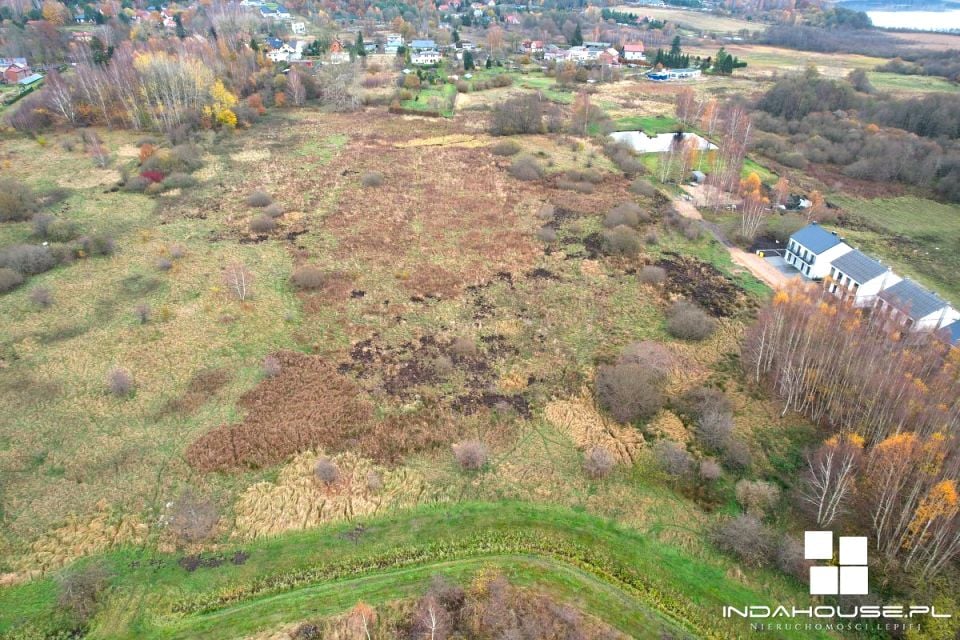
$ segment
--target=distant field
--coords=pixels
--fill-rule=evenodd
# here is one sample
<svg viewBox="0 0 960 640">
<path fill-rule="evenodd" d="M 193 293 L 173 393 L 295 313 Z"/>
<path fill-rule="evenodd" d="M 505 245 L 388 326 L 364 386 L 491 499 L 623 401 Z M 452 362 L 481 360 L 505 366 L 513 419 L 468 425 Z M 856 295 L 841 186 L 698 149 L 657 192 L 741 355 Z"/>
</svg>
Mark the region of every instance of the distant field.
<svg viewBox="0 0 960 640">
<path fill-rule="evenodd" d="M 678 8 L 638 7 L 619 6 L 615 10 L 663 20 L 667 20 L 694 30 L 721 33 L 737 33 L 745 29 L 752 31 L 764 29 L 765 25 L 755 22 L 728 17 L 718 16 L 703 12 Z"/>
<path fill-rule="evenodd" d="M 890 263 L 903 275 L 910 275 L 953 303 L 960 303 L 960 283 L 956 276 L 960 268 L 960 205 L 946 204 L 909 196 L 895 198 L 866 200 L 837 196 L 829 199 L 861 219 L 871 229 L 843 230 L 844 235 L 865 252 L 873 253 Z"/>
<path fill-rule="evenodd" d="M 725 45 L 725 49 L 731 54 L 748 63 L 748 67 L 736 71 L 733 77 L 747 77 L 753 79 L 769 79 L 775 74 L 781 75 L 786 72 L 800 71 L 811 64 L 816 65 L 823 74 L 832 77 L 844 77 L 852 70 L 859 69 L 871 71 L 886 61 L 884 59 L 852 54 L 826 54 L 811 52 L 797 51 L 769 46 L 737 43 Z M 711 56 L 716 55 L 716 47 L 685 47 L 692 55 Z"/>
<path fill-rule="evenodd" d="M 919 48 L 935 50 L 960 49 L 960 35 L 944 33 L 924 32 L 886 32 L 891 36 L 901 39 L 910 44 Z"/>
<path fill-rule="evenodd" d="M 877 90 L 902 93 L 918 93 L 939 92 L 960 93 L 960 85 L 950 82 L 943 78 L 932 76 L 910 75 L 872 71 L 867 73 L 870 81 Z"/>
</svg>

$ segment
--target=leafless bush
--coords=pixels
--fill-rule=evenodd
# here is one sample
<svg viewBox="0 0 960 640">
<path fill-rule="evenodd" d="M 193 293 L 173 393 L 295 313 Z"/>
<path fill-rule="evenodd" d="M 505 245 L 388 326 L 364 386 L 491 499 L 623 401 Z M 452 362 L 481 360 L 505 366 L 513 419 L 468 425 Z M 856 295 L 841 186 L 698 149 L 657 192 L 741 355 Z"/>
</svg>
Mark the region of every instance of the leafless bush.
<svg viewBox="0 0 960 640">
<path fill-rule="evenodd" d="M 10 291 L 21 285 L 24 281 L 24 277 L 18 272 L 6 267 L 0 267 L 0 293 L 2 293 Z"/>
<path fill-rule="evenodd" d="M 797 579 L 805 583 L 809 578 L 809 568 L 812 563 L 805 559 L 804 547 L 802 542 L 797 539 L 790 536 L 784 536 L 780 541 L 776 548 L 775 557 L 776 564 L 780 571 Z"/>
<path fill-rule="evenodd" d="M 676 362 L 671 351 L 665 345 L 652 341 L 646 340 L 631 343 L 623 348 L 618 357 L 617 364 L 637 364 L 650 371 L 657 376 L 665 379 L 670 373 Z"/>
<path fill-rule="evenodd" d="M 88 256 L 101 256 L 112 255 L 116 250 L 116 244 L 113 238 L 103 233 L 97 233 L 92 235 L 81 238 L 78 242 L 82 251 Z"/>
<path fill-rule="evenodd" d="M 250 221 L 250 231 L 256 233 L 267 233 L 272 231 L 276 228 L 277 224 L 275 220 L 269 216 L 264 214 L 256 216 Z"/>
<path fill-rule="evenodd" d="M 0 181 L 0 222 L 11 221 L 20 221 L 29 219 L 37 207 L 37 197 L 30 188 L 17 180 L 4 176 Z"/>
<path fill-rule="evenodd" d="M 0 250 L 0 267 L 11 269 L 23 275 L 35 275 L 49 270 L 56 266 L 56 260 L 49 247 L 37 245 L 15 244 Z"/>
<path fill-rule="evenodd" d="M 661 375 L 639 364 L 616 364 L 602 366 L 598 371 L 596 382 L 596 391 L 598 400 L 601 406 L 620 422 L 627 422 L 650 417 L 663 406 L 664 399 L 662 390 L 663 380 Z"/>
<path fill-rule="evenodd" d="M 63 611 L 69 612 L 73 619 L 81 625 L 86 624 L 93 616 L 101 603 L 103 594 L 109 584 L 111 574 L 105 565 L 100 562 L 94 561 L 86 564 L 80 569 L 73 569 L 58 578 L 58 593 L 57 600 L 59 608 Z"/>
<path fill-rule="evenodd" d="M 274 219 L 282 217 L 284 214 L 284 208 L 280 205 L 276 203 L 267 206 L 264 210 L 264 214 Z"/>
<path fill-rule="evenodd" d="M 712 335 L 716 327 L 715 321 L 704 311 L 694 303 L 683 300 L 679 300 L 668 310 L 667 331 L 675 337 L 687 340 L 702 340 Z"/>
<path fill-rule="evenodd" d="M 731 438 L 723 450 L 722 459 L 725 466 L 731 469 L 742 471 L 748 469 L 752 463 L 752 454 L 750 449 L 746 442 L 738 438 Z"/>
<path fill-rule="evenodd" d="M 696 429 L 699 440 L 707 447 L 713 450 L 721 450 L 725 449 L 730 440 L 734 424 L 732 413 L 714 408 L 707 408 L 701 412 L 697 420 Z"/>
<path fill-rule="evenodd" d="M 544 171 L 538 162 L 533 157 L 526 155 L 522 155 L 513 160 L 509 169 L 509 173 L 515 178 L 526 181 L 532 181 L 537 180 L 543 177 Z"/>
<path fill-rule="evenodd" d="M 259 190 L 251 193 L 246 199 L 246 204 L 251 207 L 260 208 L 270 205 L 273 201 L 271 195 Z"/>
<path fill-rule="evenodd" d="M 684 393 L 676 402 L 677 409 L 682 413 L 694 419 L 698 419 L 710 410 L 726 413 L 732 413 L 733 407 L 730 398 L 721 390 L 713 387 L 697 386 Z"/>
<path fill-rule="evenodd" d="M 168 251 L 171 259 L 175 260 L 179 260 L 185 256 L 185 250 L 182 246 L 174 244 L 169 247 Z"/>
<path fill-rule="evenodd" d="M 314 467 L 314 474 L 318 481 L 329 487 L 335 485 L 340 479 L 340 470 L 334 461 L 327 457 L 319 458 Z"/>
<path fill-rule="evenodd" d="M 689 477 L 694 468 L 694 461 L 693 457 L 682 444 L 672 441 L 664 440 L 657 443 L 654 449 L 654 454 L 659 465 L 670 476 L 681 479 Z"/>
<path fill-rule="evenodd" d="M 593 183 L 584 181 L 573 181 L 567 178 L 560 178 L 557 182 L 557 188 L 565 190 L 575 191 L 579 193 L 589 194 L 595 192 L 595 187 Z"/>
<path fill-rule="evenodd" d="M 491 147 L 491 153 L 498 156 L 511 156 L 517 154 L 520 150 L 520 145 L 515 142 L 515 141 L 507 139 L 508 140 L 502 140 L 498 142 Z"/>
<path fill-rule="evenodd" d="M 33 215 L 31 221 L 34 235 L 40 238 L 46 238 L 49 225 L 58 219 L 50 214 L 41 212 Z"/>
<path fill-rule="evenodd" d="M 711 538 L 714 544 L 723 551 L 732 554 L 746 564 L 753 566 L 762 566 L 770 560 L 773 554 L 775 541 L 772 532 L 763 525 L 754 515 L 741 515 L 724 521 L 717 525 L 711 534 Z"/>
<path fill-rule="evenodd" d="M 657 245 L 659 241 L 658 235 L 655 231 L 651 230 L 646 233 L 644 237 L 644 242 L 648 245 Z"/>
<path fill-rule="evenodd" d="M 291 279 L 295 286 L 301 289 L 316 289 L 321 288 L 327 283 L 327 274 L 320 268 L 313 265 L 305 265 L 295 269 L 291 277 Z"/>
<path fill-rule="evenodd" d="M 537 213 L 537 218 L 544 221 L 552 221 L 556 213 L 556 209 L 554 205 L 547 203 L 540 208 Z"/>
<path fill-rule="evenodd" d="M 494 106 L 491 119 L 491 134 L 496 135 L 534 134 L 543 132 L 543 107 L 539 97 L 531 92 L 516 97 L 508 99 Z"/>
<path fill-rule="evenodd" d="M 117 397 L 125 397 L 131 395 L 134 390 L 134 381 L 132 375 L 127 369 L 116 367 L 108 371 L 107 380 L 107 386 L 110 393 Z"/>
<path fill-rule="evenodd" d="M 261 367 L 263 374 L 268 377 L 275 377 L 280 374 L 282 367 L 278 358 L 272 355 L 268 355 L 263 360 Z"/>
<path fill-rule="evenodd" d="M 52 305 L 54 301 L 52 293 L 49 288 L 42 286 L 38 286 L 31 290 L 29 297 L 30 301 L 36 306 L 40 308 L 47 308 Z"/>
<path fill-rule="evenodd" d="M 633 228 L 637 228 L 641 221 L 647 221 L 649 218 L 637 204 L 632 202 L 623 202 L 612 208 L 607 214 L 603 223 L 606 228 L 612 228 L 623 225 Z"/>
<path fill-rule="evenodd" d="M 722 468 L 714 459 L 703 459 L 700 464 L 699 473 L 701 480 L 705 482 L 714 482 L 722 477 Z"/>
<path fill-rule="evenodd" d="M 488 449 L 484 444 L 477 440 L 470 440 L 454 444 L 452 448 L 455 458 L 462 469 L 469 471 L 478 471 L 486 465 L 488 458 Z"/>
<path fill-rule="evenodd" d="M 380 172 L 373 171 L 364 173 L 361 179 L 362 186 L 369 188 L 380 187 L 384 182 L 384 175 Z"/>
<path fill-rule="evenodd" d="M 226 268 L 223 275 L 224 284 L 235 298 L 241 301 L 247 300 L 252 293 L 253 275 L 242 263 L 234 263 Z"/>
<path fill-rule="evenodd" d="M 150 320 L 152 312 L 149 304 L 145 302 L 136 304 L 133 311 L 136 318 L 140 324 L 146 324 Z"/>
<path fill-rule="evenodd" d="M 366 484 L 369 491 L 375 494 L 380 492 L 383 487 L 383 479 L 381 474 L 374 470 L 368 472 L 366 479 Z"/>
<path fill-rule="evenodd" d="M 538 229 L 537 234 L 538 239 L 549 244 L 557 241 L 558 235 L 556 230 L 551 226 L 547 225 Z"/>
<path fill-rule="evenodd" d="M 472 357 L 476 355 L 478 351 L 476 343 L 474 340 L 464 337 L 458 337 L 453 340 L 448 349 L 449 353 L 456 358 L 462 359 Z"/>
<path fill-rule="evenodd" d="M 583 465 L 583 469 L 587 476 L 593 479 L 601 479 L 607 476 L 611 472 L 615 465 L 615 460 L 612 454 L 606 449 L 602 447 L 593 447 L 586 453 Z"/>
<path fill-rule="evenodd" d="M 165 257 L 161 257 L 156 260 L 155 265 L 156 268 L 161 271 L 168 271 L 172 268 L 173 264 L 172 260 Z"/>
<path fill-rule="evenodd" d="M 630 189 L 632 193 L 649 197 L 653 197 L 656 195 L 657 191 L 656 187 L 644 178 L 636 178 L 631 184 Z"/>
<path fill-rule="evenodd" d="M 742 479 L 736 483 L 735 493 L 738 503 L 751 515 L 761 518 L 779 502 L 780 496 L 780 489 L 771 483 L 760 480 L 753 481 Z"/>
<path fill-rule="evenodd" d="M 192 544 L 207 540 L 212 536 L 219 521 L 219 515 L 216 506 L 211 500 L 198 497 L 188 488 L 171 506 L 169 525 L 170 530 L 180 542 Z"/>
<path fill-rule="evenodd" d="M 647 265 L 642 268 L 639 274 L 639 279 L 641 283 L 657 286 L 662 285 L 666 280 L 667 275 L 665 269 L 652 265 Z"/>
<path fill-rule="evenodd" d="M 625 225 L 620 225 L 602 232 L 602 247 L 604 252 L 608 255 L 614 256 L 631 257 L 638 255 L 641 247 L 638 235 L 636 231 L 630 227 Z"/>
</svg>

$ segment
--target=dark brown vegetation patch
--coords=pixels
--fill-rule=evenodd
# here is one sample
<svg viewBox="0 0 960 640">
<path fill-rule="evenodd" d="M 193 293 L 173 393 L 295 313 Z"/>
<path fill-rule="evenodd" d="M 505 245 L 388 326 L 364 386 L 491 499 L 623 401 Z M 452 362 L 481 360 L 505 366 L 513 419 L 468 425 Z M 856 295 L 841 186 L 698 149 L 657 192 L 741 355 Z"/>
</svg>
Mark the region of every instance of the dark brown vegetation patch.
<svg viewBox="0 0 960 640">
<path fill-rule="evenodd" d="M 282 367 L 278 376 L 265 379 L 256 387 L 242 396 L 239 405 L 248 412 L 243 423 L 218 426 L 187 447 L 186 458 L 190 465 L 202 471 L 227 470 L 235 468 L 268 466 L 281 461 L 294 453 L 314 448 L 335 448 L 346 439 L 356 438 L 371 419 L 371 407 L 364 399 L 358 386 L 351 380 L 338 374 L 335 369 L 320 358 L 293 352 L 280 352 L 275 355 Z"/>
<path fill-rule="evenodd" d="M 226 369 L 210 369 L 201 371 L 194 375 L 183 395 L 168 402 L 160 414 L 177 414 L 183 416 L 191 415 L 207 402 L 224 386 L 230 381 L 231 375 Z"/>
<path fill-rule="evenodd" d="M 684 256 L 668 251 L 655 265 L 666 270 L 665 292 L 672 295 L 680 295 L 691 299 L 715 317 L 731 317 L 746 304 L 745 292 L 713 265 L 688 256 Z"/>
</svg>

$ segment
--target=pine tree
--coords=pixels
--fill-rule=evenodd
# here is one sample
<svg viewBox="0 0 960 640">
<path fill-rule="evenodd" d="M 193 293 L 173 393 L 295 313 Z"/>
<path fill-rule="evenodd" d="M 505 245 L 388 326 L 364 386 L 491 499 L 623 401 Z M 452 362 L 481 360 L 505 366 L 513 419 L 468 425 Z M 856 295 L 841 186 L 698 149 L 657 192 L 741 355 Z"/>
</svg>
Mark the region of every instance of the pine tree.
<svg viewBox="0 0 960 640">
<path fill-rule="evenodd" d="M 366 56 L 366 51 L 362 34 L 363 33 L 358 31 L 355 45 L 354 49 L 357 56 Z"/>
<path fill-rule="evenodd" d="M 465 51 L 463 55 L 463 66 L 465 71 L 467 71 L 475 69 L 475 66 L 472 53 L 469 51 Z"/>
<path fill-rule="evenodd" d="M 577 23 L 575 31 L 569 43 L 573 46 L 581 46 L 584 42 L 580 25 Z"/>
<path fill-rule="evenodd" d="M 492 68 L 492 59 L 489 57 L 486 59 L 485 68 L 488 69 Z"/>
</svg>

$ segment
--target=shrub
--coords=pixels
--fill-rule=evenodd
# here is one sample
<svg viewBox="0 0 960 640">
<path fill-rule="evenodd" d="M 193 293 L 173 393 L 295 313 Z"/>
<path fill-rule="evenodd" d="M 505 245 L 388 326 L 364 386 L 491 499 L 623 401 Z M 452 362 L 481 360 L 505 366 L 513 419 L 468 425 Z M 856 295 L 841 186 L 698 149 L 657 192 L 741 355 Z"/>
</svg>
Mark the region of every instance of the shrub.
<svg viewBox="0 0 960 640">
<path fill-rule="evenodd" d="M 572 181 L 566 178 L 562 178 L 557 181 L 557 186 L 559 189 L 575 191 L 579 193 L 586 193 L 584 194 L 594 193 L 595 188 L 593 183 L 582 181 Z"/>
<path fill-rule="evenodd" d="M 657 245 L 659 241 L 658 235 L 655 231 L 651 230 L 646 233 L 644 237 L 644 242 L 648 245 Z"/>
<path fill-rule="evenodd" d="M 517 154 L 520 150 L 519 144 L 512 140 L 502 140 L 491 146 L 491 153 L 498 156 L 511 156 Z"/>
<path fill-rule="evenodd" d="M 726 445 L 724 449 L 722 458 L 724 465 L 731 469 L 738 471 L 742 471 L 748 469 L 752 463 L 752 454 L 749 447 L 746 442 L 738 438 L 732 438 Z"/>
<path fill-rule="evenodd" d="M 675 337 L 687 340 L 703 340 L 710 336 L 716 328 L 716 323 L 709 315 L 694 303 L 683 300 L 679 300 L 668 310 L 667 331 Z"/>
<path fill-rule="evenodd" d="M 264 209 L 264 214 L 274 219 L 281 218 L 284 214 L 284 210 L 282 206 L 276 203 L 270 205 Z"/>
<path fill-rule="evenodd" d="M 99 256 L 112 255 L 116 249 L 115 241 L 110 237 L 103 233 L 99 233 L 91 236 L 87 236 L 79 240 L 80 249 L 85 255 L 92 256 Z"/>
<path fill-rule="evenodd" d="M 304 265 L 294 270 L 291 279 L 295 286 L 301 289 L 316 289 L 321 288 L 327 283 L 327 277 L 325 272 L 317 266 L 309 265 Z"/>
<path fill-rule="evenodd" d="M 167 249 L 171 259 L 178 260 L 184 257 L 186 252 L 184 248 L 180 245 L 173 244 Z"/>
<path fill-rule="evenodd" d="M 158 184 L 162 182 L 165 175 L 162 171 L 156 170 L 146 170 L 141 172 L 140 177 L 147 181 L 145 189 L 154 184 Z"/>
<path fill-rule="evenodd" d="M 634 228 L 637 228 L 642 220 L 646 220 L 647 217 L 639 206 L 632 202 L 624 202 L 612 208 L 607 214 L 602 225 L 608 229 L 623 225 Z"/>
<path fill-rule="evenodd" d="M 366 476 L 366 485 L 369 491 L 375 494 L 379 493 L 383 487 L 383 479 L 381 474 L 375 470 L 370 470 Z"/>
<path fill-rule="evenodd" d="M 29 219 L 37 206 L 37 198 L 31 189 L 22 183 L 12 178 L 4 177 L 0 179 L 0 222 L 9 221 L 20 221 Z"/>
<path fill-rule="evenodd" d="M 701 412 L 697 420 L 696 427 L 698 437 L 705 446 L 713 450 L 722 450 L 726 448 L 733 430 L 733 418 L 731 413 L 713 408 L 708 408 Z"/>
<path fill-rule="evenodd" d="M 169 149 L 165 148 L 156 149 L 141 164 L 142 173 L 147 171 L 159 173 L 163 176 L 178 173 L 189 174 L 203 166 L 202 151 L 198 146 L 188 143 L 182 143 Z"/>
<path fill-rule="evenodd" d="M 219 516 L 216 506 L 212 501 L 195 496 L 192 491 L 187 490 L 171 505 L 171 515 L 169 521 L 170 529 L 179 541 L 192 544 L 204 541 L 211 538 L 219 521 Z"/>
<path fill-rule="evenodd" d="M 39 286 L 30 291 L 29 298 L 32 303 L 38 307 L 42 308 L 46 308 L 52 305 L 54 301 L 52 293 L 48 287 Z"/>
<path fill-rule="evenodd" d="M 152 313 L 150 305 L 144 301 L 134 306 L 133 314 L 140 324 L 146 324 L 150 320 Z"/>
<path fill-rule="evenodd" d="M 673 354 L 668 348 L 657 342 L 647 340 L 630 343 L 622 349 L 617 360 L 617 364 L 638 364 L 656 375 L 665 379 L 670 373 L 675 363 Z"/>
<path fill-rule="evenodd" d="M 543 132 L 543 107 L 539 97 L 531 92 L 504 101 L 494 106 L 491 121 L 491 134 L 496 135 L 534 134 Z"/>
<path fill-rule="evenodd" d="M 774 552 L 774 538 L 770 530 L 765 527 L 754 515 L 741 515 L 724 521 L 717 525 L 711 534 L 712 541 L 718 548 L 737 557 L 746 564 L 759 567 L 769 561 Z"/>
<path fill-rule="evenodd" d="M 611 472 L 615 465 L 615 460 L 612 454 L 606 449 L 602 447 L 593 447 L 586 453 L 583 465 L 584 471 L 589 478 L 596 479 L 600 479 L 606 477 Z"/>
<path fill-rule="evenodd" d="M 660 267 L 652 265 L 647 265 L 642 268 L 639 274 L 639 279 L 641 283 L 657 286 L 662 285 L 666 280 L 667 275 L 666 270 Z"/>
<path fill-rule="evenodd" d="M 596 387 L 597 398 L 601 406 L 620 422 L 631 422 L 638 419 L 650 417 L 662 407 L 664 401 L 662 389 L 663 377 L 639 364 L 616 364 L 601 366 L 597 374 Z"/>
<path fill-rule="evenodd" d="M 5 267 L 0 267 L 0 293 L 4 293 L 12 290 L 21 285 L 24 281 L 24 277 L 18 272 L 12 269 Z"/>
<path fill-rule="evenodd" d="M 738 503 L 751 515 L 761 518 L 779 502 L 780 496 L 780 489 L 771 483 L 759 480 L 753 481 L 742 479 L 735 484 L 735 493 Z"/>
<path fill-rule="evenodd" d="M 141 175 L 137 175 L 130 178 L 125 181 L 122 187 L 122 191 L 137 193 L 142 193 L 154 182 L 146 177 Z"/>
<path fill-rule="evenodd" d="M 38 274 L 53 268 L 56 264 L 56 260 L 49 247 L 36 245 L 16 244 L 0 250 L 0 266 L 17 272 L 25 276 Z"/>
<path fill-rule="evenodd" d="M 726 413 L 732 413 L 733 409 L 732 403 L 722 390 L 713 387 L 699 386 L 686 391 L 676 402 L 676 407 L 679 412 L 697 420 L 711 410 Z"/>
<path fill-rule="evenodd" d="M 478 440 L 470 440 L 454 444 L 452 448 L 453 453 L 458 464 L 466 471 L 478 471 L 486 465 L 488 458 L 488 451 L 486 446 Z"/>
<path fill-rule="evenodd" d="M 538 211 L 536 215 L 538 219 L 546 221 L 554 220 L 553 219 L 556 213 L 556 209 L 554 205 L 547 203 L 542 206 Z"/>
<path fill-rule="evenodd" d="M 156 268 L 161 271 L 168 271 L 172 268 L 173 264 L 172 260 L 165 257 L 161 257 L 156 260 L 155 265 Z"/>
<path fill-rule="evenodd" d="M 602 248 L 605 254 L 612 256 L 633 257 L 639 254 L 641 248 L 638 235 L 635 230 L 625 225 L 620 225 L 602 232 Z"/>
<path fill-rule="evenodd" d="M 813 564 L 805 559 L 804 544 L 797 539 L 790 536 L 784 536 L 777 546 L 775 554 L 775 561 L 779 570 L 803 582 L 809 581 L 809 567 Z"/>
<path fill-rule="evenodd" d="M 100 562 L 95 561 L 85 564 L 81 569 L 73 569 L 58 578 L 58 590 L 57 601 L 60 609 L 69 613 L 77 623 L 83 626 L 92 618 L 101 604 L 103 593 L 108 586 L 111 575 L 105 565 Z"/>
<path fill-rule="evenodd" d="M 108 389 L 114 396 L 121 397 L 125 397 L 131 395 L 134 390 L 134 383 L 132 375 L 127 369 L 116 367 L 109 371 L 107 378 L 107 385 Z"/>
<path fill-rule="evenodd" d="M 272 355 L 268 355 L 264 359 L 261 366 L 262 371 L 265 376 L 272 378 L 278 376 L 282 370 L 282 366 L 278 358 Z"/>
<path fill-rule="evenodd" d="M 196 178 L 188 174 L 180 172 L 175 172 L 163 179 L 162 183 L 164 190 L 181 189 L 186 189 L 195 186 L 198 182 Z"/>
<path fill-rule="evenodd" d="M 46 238 L 49 225 L 57 219 L 49 213 L 36 213 L 31 219 L 34 235 L 41 238 Z"/>
<path fill-rule="evenodd" d="M 61 219 L 55 219 L 46 224 L 45 235 L 46 239 L 55 242 L 61 243 L 68 242 L 76 238 L 80 232 L 79 227 L 75 222 Z"/>
<path fill-rule="evenodd" d="M 382 185 L 384 181 L 384 177 L 381 172 L 373 171 L 362 174 L 361 183 L 364 187 L 371 188 L 383 186 Z"/>
<path fill-rule="evenodd" d="M 459 359 L 471 357 L 475 356 L 478 351 L 475 341 L 465 337 L 459 337 L 454 339 L 448 350 L 451 355 Z"/>
<path fill-rule="evenodd" d="M 682 444 L 672 441 L 664 440 L 657 443 L 654 449 L 654 453 L 660 467 L 669 475 L 675 478 L 686 478 L 692 473 L 694 466 L 694 461 L 693 457 Z"/>
<path fill-rule="evenodd" d="M 638 195 L 642 195 L 648 197 L 654 197 L 657 193 L 656 187 L 644 178 L 637 178 L 631 183 L 630 190 L 631 192 Z"/>
<path fill-rule="evenodd" d="M 557 241 L 558 235 L 556 230 L 552 226 L 547 225 L 540 228 L 537 232 L 537 237 L 542 241 L 549 244 Z"/>
<path fill-rule="evenodd" d="M 714 482 L 718 480 L 722 477 L 722 468 L 714 459 L 703 459 L 700 464 L 699 473 L 701 480 L 705 482 Z"/>
<path fill-rule="evenodd" d="M 514 159 L 511 164 L 508 172 L 515 178 L 526 181 L 533 181 L 542 178 L 544 174 L 544 170 L 533 157 L 527 155 L 523 155 Z"/>
<path fill-rule="evenodd" d="M 318 481 L 328 487 L 335 485 L 340 479 L 340 472 L 338 467 L 334 461 L 327 457 L 319 458 L 314 467 L 314 474 Z"/>
<path fill-rule="evenodd" d="M 246 203 L 249 207 L 260 208 L 268 206 L 273 203 L 272 197 L 267 193 L 258 190 L 251 193 L 246 199 Z"/>
<path fill-rule="evenodd" d="M 254 233 L 268 233 L 272 231 L 276 228 L 277 224 L 275 220 L 269 216 L 264 214 L 256 216 L 250 221 L 250 231 Z"/>
</svg>

